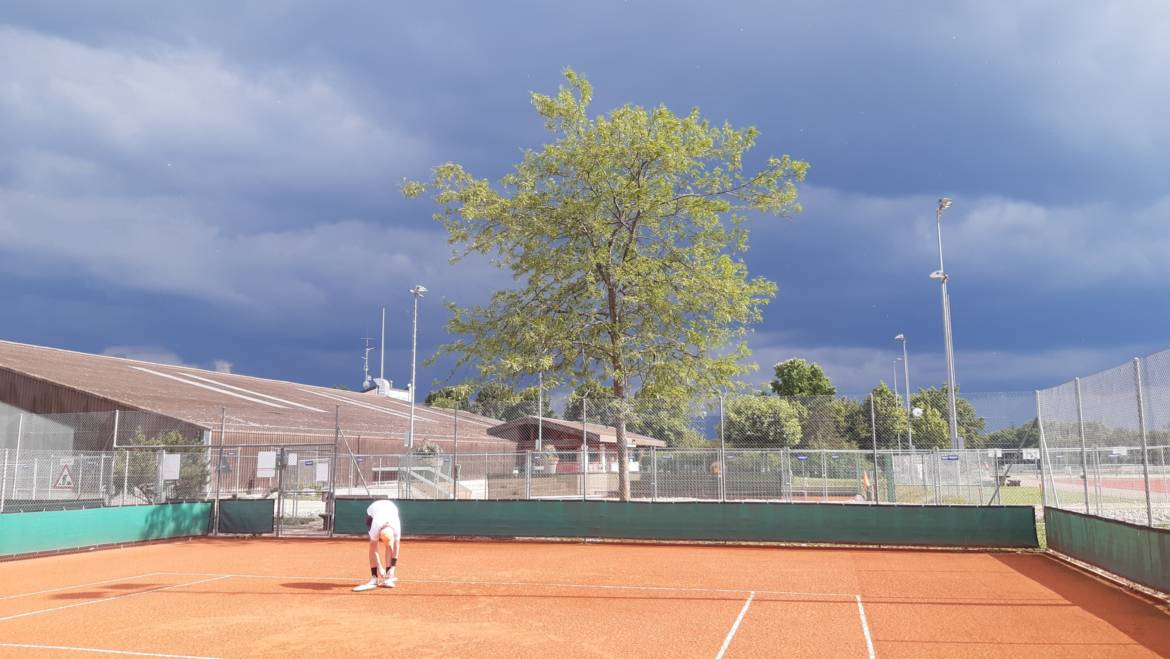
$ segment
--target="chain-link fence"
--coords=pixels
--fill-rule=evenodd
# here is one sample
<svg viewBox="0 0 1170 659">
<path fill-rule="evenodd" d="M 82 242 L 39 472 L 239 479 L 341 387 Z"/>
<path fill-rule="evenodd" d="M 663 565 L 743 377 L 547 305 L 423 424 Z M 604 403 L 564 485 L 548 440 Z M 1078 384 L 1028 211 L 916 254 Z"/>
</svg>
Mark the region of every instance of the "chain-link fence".
<svg viewBox="0 0 1170 659">
<path fill-rule="evenodd" d="M 1036 393 L 1047 476 L 1045 492 L 1048 505 L 1143 525 L 1170 526 L 1170 391 L 1170 351 L 1166 351 Z"/>
</svg>

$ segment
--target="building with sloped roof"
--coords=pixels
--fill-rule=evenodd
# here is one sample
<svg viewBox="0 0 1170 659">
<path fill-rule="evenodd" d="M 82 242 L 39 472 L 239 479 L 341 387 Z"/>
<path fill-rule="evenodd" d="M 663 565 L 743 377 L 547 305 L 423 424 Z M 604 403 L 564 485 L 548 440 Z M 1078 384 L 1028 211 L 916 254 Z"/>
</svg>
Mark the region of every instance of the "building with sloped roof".
<svg viewBox="0 0 1170 659">
<path fill-rule="evenodd" d="M 47 449 L 106 450 L 132 442 L 133 437 L 165 431 L 181 433 L 195 443 L 214 445 L 332 443 L 337 432 L 353 453 L 404 453 L 412 413 L 409 402 L 376 395 L 174 365 L 162 364 L 0 341 L 0 417 L 10 420 L 0 425 L 0 431 L 12 424 L 10 418 L 23 412 L 38 416 L 41 424 L 52 422 L 55 432 L 45 434 L 39 445 Z M 416 404 L 414 413 L 415 445 L 431 440 L 444 451 L 475 452 L 514 452 L 517 444 L 506 437 L 487 433 L 501 421 L 473 414 Z M 11 433 L 0 432 L 0 449 L 14 443 Z"/>
</svg>

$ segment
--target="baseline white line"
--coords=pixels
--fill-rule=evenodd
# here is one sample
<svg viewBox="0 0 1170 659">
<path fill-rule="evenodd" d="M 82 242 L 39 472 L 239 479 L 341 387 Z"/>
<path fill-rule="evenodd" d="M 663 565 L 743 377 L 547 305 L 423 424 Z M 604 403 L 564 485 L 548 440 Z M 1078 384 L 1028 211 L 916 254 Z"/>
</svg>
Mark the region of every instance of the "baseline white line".
<svg viewBox="0 0 1170 659">
<path fill-rule="evenodd" d="M 218 659 L 213 657 L 144 652 L 70 646 L 63 646 L 32 644 L 10 643 L 0 643 L 0 647 L 31 649 L 40 649 L 64 651 L 83 652 L 132 656 L 159 657 L 175 659 Z"/>
<path fill-rule="evenodd" d="M 5 616 L 0 618 L 1 622 L 57 611 L 106 602 L 177 588 L 196 585 L 230 578 L 230 574 L 217 577 L 145 590 L 106 598 L 95 599 L 77 603 Z"/>
<path fill-rule="evenodd" d="M 69 586 L 24 593 L 10 595 L 0 596 L 0 601 L 18 598 L 61 591 L 126 580 L 138 579 L 161 574 L 160 572 L 153 572 L 138 575 L 114 578 L 101 581 L 91 582 Z"/>
<path fill-rule="evenodd" d="M 619 590 L 633 590 L 733 594 L 753 593 L 760 595 L 817 597 L 827 597 L 842 598 L 848 601 L 856 597 L 852 593 L 752 590 L 748 589 L 656 586 L 636 585 L 588 584 L 552 582 L 522 582 L 467 580 L 411 579 L 399 578 L 398 584 L 419 583 L 434 584 L 497 586 L 509 586 Z M 159 574 L 195 576 L 218 576 L 236 578 L 277 579 L 298 579 L 310 581 L 349 581 L 362 582 L 360 576 L 341 577 L 321 576 L 304 576 L 245 574 L 234 573 L 230 574 L 189 572 L 163 572 Z"/>
<path fill-rule="evenodd" d="M 864 633 L 869 659 L 876 659 L 875 651 L 864 608 L 860 594 L 855 595 L 860 618 L 862 629 Z"/>
<path fill-rule="evenodd" d="M 727 650 L 750 606 L 755 596 L 756 592 L 751 592 L 748 598 L 745 602 L 729 632 L 725 638 L 721 647 L 715 659 L 722 659 Z"/>
</svg>

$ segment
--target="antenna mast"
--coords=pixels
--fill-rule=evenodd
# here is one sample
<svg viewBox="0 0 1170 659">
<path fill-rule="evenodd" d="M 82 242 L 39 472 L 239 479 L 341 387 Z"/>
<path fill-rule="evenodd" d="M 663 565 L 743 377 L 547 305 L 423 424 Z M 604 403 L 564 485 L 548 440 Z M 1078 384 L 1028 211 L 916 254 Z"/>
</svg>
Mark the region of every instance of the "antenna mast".
<svg viewBox="0 0 1170 659">
<path fill-rule="evenodd" d="M 383 305 L 381 312 L 382 314 L 381 321 L 382 319 L 381 330 L 381 344 L 379 352 L 380 360 L 379 379 L 384 380 L 384 360 L 385 338 L 385 314 L 386 310 Z"/>
</svg>

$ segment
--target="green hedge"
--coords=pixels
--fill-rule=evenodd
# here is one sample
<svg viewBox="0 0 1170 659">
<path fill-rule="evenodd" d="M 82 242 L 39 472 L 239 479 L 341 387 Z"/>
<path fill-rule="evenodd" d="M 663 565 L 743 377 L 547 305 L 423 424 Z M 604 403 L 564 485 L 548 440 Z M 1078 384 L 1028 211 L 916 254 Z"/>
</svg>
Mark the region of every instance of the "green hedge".
<svg viewBox="0 0 1170 659">
<path fill-rule="evenodd" d="M 43 512 L 11 513 L 0 515 L 0 556 L 7 556 L 81 548 L 95 546 L 208 534 L 212 505 L 208 502 L 186 503 L 100 508 Z"/>
<path fill-rule="evenodd" d="M 548 537 L 722 541 L 765 541 L 892 545 L 1037 548 L 1038 544 L 1032 506 L 888 506 L 841 504 L 688 502 L 665 503 L 592 501 L 440 501 L 398 500 L 405 535 L 435 536 Z M 339 499 L 336 504 L 336 534 L 364 534 L 365 509 L 372 499 Z"/>
<path fill-rule="evenodd" d="M 1162 592 L 1170 592 L 1170 530 L 1156 529 L 1053 508 L 1045 508 L 1046 535 L 1049 548 Z"/>
</svg>

